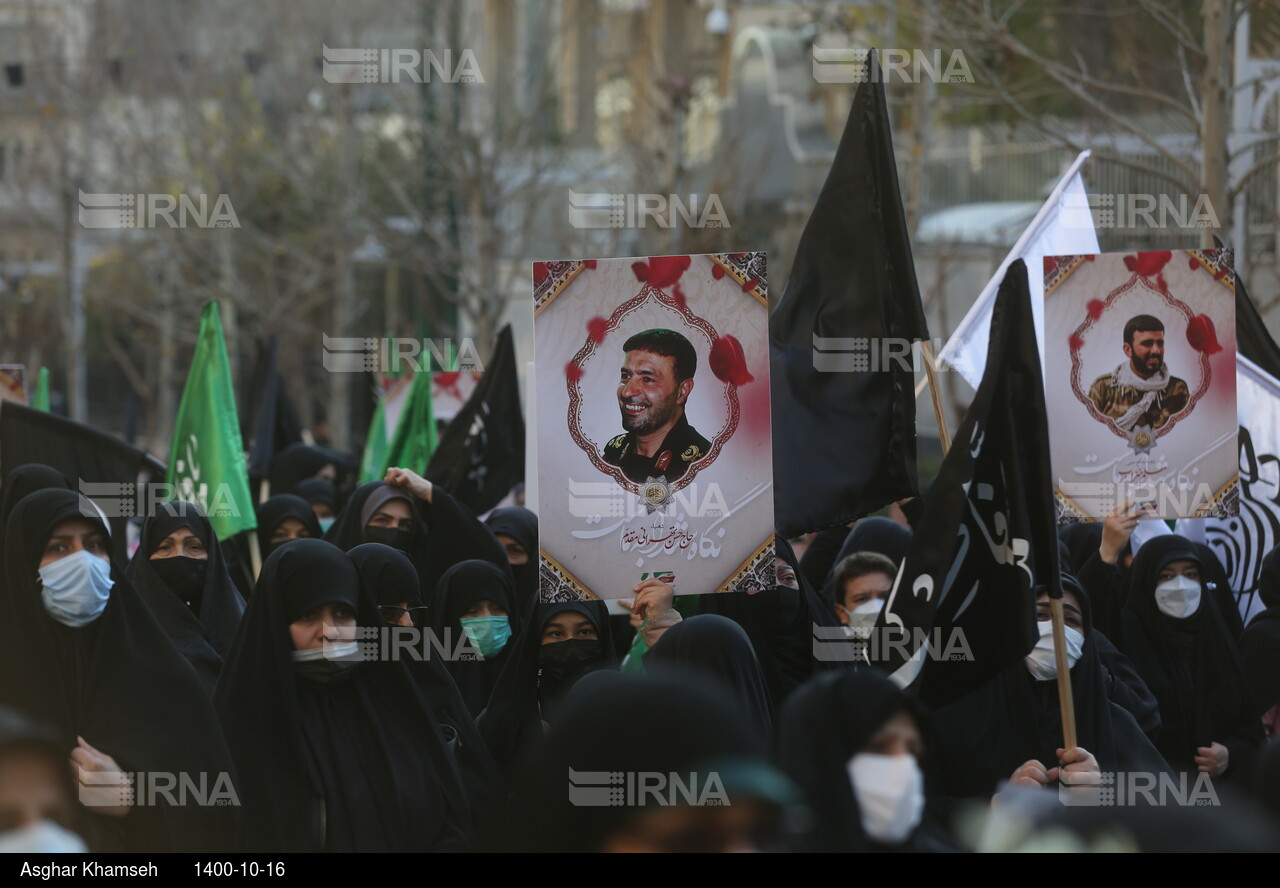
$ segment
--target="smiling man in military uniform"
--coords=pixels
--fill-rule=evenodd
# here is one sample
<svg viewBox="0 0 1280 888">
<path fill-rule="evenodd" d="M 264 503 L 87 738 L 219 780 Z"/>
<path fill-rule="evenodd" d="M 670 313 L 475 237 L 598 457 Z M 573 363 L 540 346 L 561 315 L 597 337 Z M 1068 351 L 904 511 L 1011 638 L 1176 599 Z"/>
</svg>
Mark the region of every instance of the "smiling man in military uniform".
<svg viewBox="0 0 1280 888">
<path fill-rule="evenodd" d="M 1125 432 L 1141 435 L 1140 429 L 1146 432 L 1146 442 L 1151 440 L 1150 435 L 1168 423 L 1171 417 L 1186 408 L 1190 398 L 1189 388 L 1184 380 L 1171 375 L 1164 361 L 1164 323 L 1151 315 L 1142 314 L 1132 318 L 1125 324 L 1123 350 L 1128 360 L 1094 380 L 1088 395 L 1098 411 L 1111 419 Z"/>
<path fill-rule="evenodd" d="M 670 483 L 684 476 L 691 464 L 708 454 L 711 444 L 686 421 L 685 406 L 693 388 L 697 357 L 693 345 L 681 334 L 669 329 L 655 328 L 636 333 L 624 343 L 624 358 L 617 394 L 624 433 L 613 438 L 605 446 L 602 456 L 606 463 L 620 467 L 627 478 L 641 484 L 651 478 L 664 477 Z"/>
</svg>

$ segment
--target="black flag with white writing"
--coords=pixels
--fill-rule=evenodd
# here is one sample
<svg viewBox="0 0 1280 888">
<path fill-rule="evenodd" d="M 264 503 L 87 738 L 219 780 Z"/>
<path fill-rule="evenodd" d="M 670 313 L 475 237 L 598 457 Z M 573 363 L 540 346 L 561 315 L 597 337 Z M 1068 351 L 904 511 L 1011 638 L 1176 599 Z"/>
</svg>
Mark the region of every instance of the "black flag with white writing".
<svg viewBox="0 0 1280 888">
<path fill-rule="evenodd" d="M 424 474 L 432 483 L 440 485 L 474 513 L 480 514 L 494 507 L 524 476 L 525 427 L 520 404 L 515 350 L 509 324 L 499 334 L 493 357 L 486 365 L 481 380 L 463 407 L 447 426 Z"/>
<path fill-rule="evenodd" d="M 1026 655 L 1037 641 L 1034 589 L 1039 583 L 1060 594 L 1057 539 L 1050 468 L 1047 414 L 1025 265 L 1020 259 L 1010 265 L 995 301 L 985 373 L 937 477 L 927 494 L 925 511 L 914 531 L 911 546 L 868 646 L 868 655 L 902 686 L 913 686 L 928 704 L 936 707 L 971 692 Z"/>
</svg>

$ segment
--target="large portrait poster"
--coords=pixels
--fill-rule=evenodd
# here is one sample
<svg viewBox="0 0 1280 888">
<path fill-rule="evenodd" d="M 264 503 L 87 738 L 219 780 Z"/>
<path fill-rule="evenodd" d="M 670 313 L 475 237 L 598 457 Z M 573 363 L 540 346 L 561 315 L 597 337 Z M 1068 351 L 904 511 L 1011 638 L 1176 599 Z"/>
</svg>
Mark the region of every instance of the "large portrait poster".
<svg viewBox="0 0 1280 888">
<path fill-rule="evenodd" d="M 0 400 L 11 400 L 26 406 L 28 402 L 28 394 L 26 390 L 25 365 L 9 364 L 0 364 Z"/>
<path fill-rule="evenodd" d="M 764 252 L 750 253 L 542 262 L 534 266 L 540 565 L 540 598 L 545 601 L 631 598 L 634 585 L 653 576 L 672 582 L 678 595 L 769 589 L 775 586 L 767 295 Z"/>
<path fill-rule="evenodd" d="M 1237 514 L 1239 494 L 1236 399 L 1234 274 L 1228 249 L 1048 257 L 1045 261 L 1046 398 L 1051 436 L 1051 456 L 1060 521 L 1100 520 L 1126 501 L 1143 508 L 1143 518 L 1233 517 Z"/>
</svg>

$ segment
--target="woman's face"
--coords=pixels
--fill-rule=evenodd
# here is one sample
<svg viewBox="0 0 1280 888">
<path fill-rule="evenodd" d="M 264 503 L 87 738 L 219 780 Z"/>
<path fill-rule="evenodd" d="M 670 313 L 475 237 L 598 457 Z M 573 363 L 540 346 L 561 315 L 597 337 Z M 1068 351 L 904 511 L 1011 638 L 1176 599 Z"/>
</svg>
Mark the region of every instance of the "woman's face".
<svg viewBox="0 0 1280 888">
<path fill-rule="evenodd" d="M 1083 635 L 1086 631 L 1082 608 L 1077 598 L 1071 591 L 1063 590 L 1063 617 L 1064 626 L 1074 629 Z M 1037 620 L 1041 622 L 1051 620 L 1051 600 L 1048 594 L 1041 594 L 1037 600 Z"/>
<path fill-rule="evenodd" d="M 370 518 L 366 526 L 406 530 L 412 530 L 413 524 L 413 515 L 409 503 L 403 499 L 396 498 L 385 501 Z"/>
<path fill-rule="evenodd" d="M 280 522 L 273 531 L 270 542 L 276 544 L 295 539 L 311 537 L 305 524 L 297 518 L 289 517 Z"/>
<path fill-rule="evenodd" d="M 356 615 L 351 606 L 344 603 L 330 602 L 311 609 L 290 624 L 290 634 L 295 650 L 306 650 L 322 648 L 327 643 L 351 641 L 355 638 Z"/>
<path fill-rule="evenodd" d="M 43 567 L 82 550 L 101 558 L 108 559 L 108 542 L 107 537 L 100 524 L 81 518 L 74 518 L 61 522 L 54 527 L 42 553 L 38 567 Z"/>
<path fill-rule="evenodd" d="M 333 510 L 327 503 L 319 502 L 314 502 L 310 504 L 314 514 L 318 520 L 323 519 L 333 518 L 334 514 Z"/>
<path fill-rule="evenodd" d="M 488 599 L 481 599 L 473 604 L 461 617 L 466 618 L 502 616 L 508 616 L 507 611 L 494 602 Z"/>
<path fill-rule="evenodd" d="M 1170 562 L 1161 569 L 1157 576 L 1157 584 L 1172 580 L 1181 575 L 1197 582 L 1201 580 L 1200 567 L 1196 562 L 1186 559 L 1181 559 Z"/>
<path fill-rule="evenodd" d="M 586 639 L 593 640 L 598 638 L 597 630 L 593 622 L 587 617 L 575 611 L 562 611 L 553 617 L 545 624 L 542 634 L 541 645 L 553 644 L 574 639 Z"/>
<path fill-rule="evenodd" d="M 522 544 L 509 535 L 501 533 L 495 533 L 495 537 L 503 546 L 507 556 L 509 564 L 514 565 L 523 565 L 529 563 L 529 552 Z"/>
<path fill-rule="evenodd" d="M 181 556 L 189 557 L 198 560 L 208 560 L 208 552 L 203 542 L 188 527 L 180 527 L 161 541 L 149 559 L 155 560 Z"/>
</svg>

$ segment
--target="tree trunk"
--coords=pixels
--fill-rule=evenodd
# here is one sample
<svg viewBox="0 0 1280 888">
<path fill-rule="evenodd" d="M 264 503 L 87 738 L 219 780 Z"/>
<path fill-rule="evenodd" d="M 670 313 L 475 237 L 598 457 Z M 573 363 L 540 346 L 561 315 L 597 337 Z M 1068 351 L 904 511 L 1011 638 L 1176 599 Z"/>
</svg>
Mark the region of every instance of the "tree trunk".
<svg viewBox="0 0 1280 888">
<path fill-rule="evenodd" d="M 1201 142 L 1202 156 L 1201 186 L 1219 222 L 1221 232 L 1226 243 L 1233 243 L 1243 233 L 1231 231 L 1231 206 L 1228 189 L 1228 92 L 1230 77 L 1230 57 L 1229 44 L 1231 32 L 1228 19 L 1228 0 L 1205 0 L 1203 8 L 1205 65 L 1202 92 Z M 1204 228 L 1201 235 L 1201 248 L 1214 247 L 1214 229 Z"/>
</svg>

